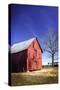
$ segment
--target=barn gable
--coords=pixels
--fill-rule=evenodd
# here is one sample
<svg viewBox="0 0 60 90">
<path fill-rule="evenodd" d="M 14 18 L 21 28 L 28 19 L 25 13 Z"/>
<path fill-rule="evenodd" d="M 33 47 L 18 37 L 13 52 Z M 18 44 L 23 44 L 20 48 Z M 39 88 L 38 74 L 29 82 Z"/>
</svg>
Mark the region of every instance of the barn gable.
<svg viewBox="0 0 60 90">
<path fill-rule="evenodd" d="M 37 38 L 35 38 L 31 44 L 30 43 L 29 47 L 35 42 L 36 43 L 37 41 L 38 46 L 42 53 L 43 53 L 43 51 L 39 42 Z"/>
<path fill-rule="evenodd" d="M 36 39 L 38 44 L 40 48 L 42 53 L 43 53 L 43 51 L 39 42 L 37 38 Z"/>
</svg>

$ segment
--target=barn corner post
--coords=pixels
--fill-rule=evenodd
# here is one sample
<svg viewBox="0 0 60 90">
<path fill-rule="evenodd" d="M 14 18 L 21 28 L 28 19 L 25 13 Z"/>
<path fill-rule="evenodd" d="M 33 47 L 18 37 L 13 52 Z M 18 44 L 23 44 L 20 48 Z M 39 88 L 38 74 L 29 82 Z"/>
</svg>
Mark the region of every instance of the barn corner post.
<svg viewBox="0 0 60 90">
<path fill-rule="evenodd" d="M 27 65 L 26 63 L 27 70 L 25 71 L 29 72 L 29 66 L 28 55 L 28 48 L 27 51 Z"/>
<path fill-rule="evenodd" d="M 27 59 L 27 72 L 29 72 L 29 63 L 28 65 L 29 61 L 28 63 L 28 57 Z"/>
</svg>

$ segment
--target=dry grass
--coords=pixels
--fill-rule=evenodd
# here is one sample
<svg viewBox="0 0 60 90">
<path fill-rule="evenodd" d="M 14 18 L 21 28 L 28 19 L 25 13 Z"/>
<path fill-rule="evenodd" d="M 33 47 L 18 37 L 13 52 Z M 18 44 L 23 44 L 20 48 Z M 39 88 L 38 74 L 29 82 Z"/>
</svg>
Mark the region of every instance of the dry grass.
<svg viewBox="0 0 60 90">
<path fill-rule="evenodd" d="M 58 83 L 58 68 L 57 67 L 51 68 L 53 67 L 47 67 L 49 68 L 44 68 L 40 70 L 31 72 L 15 73 L 12 73 L 11 76 L 11 82 L 12 86 L 21 85 L 31 85 L 35 84 L 33 85 L 40 84 L 47 84 Z"/>
</svg>

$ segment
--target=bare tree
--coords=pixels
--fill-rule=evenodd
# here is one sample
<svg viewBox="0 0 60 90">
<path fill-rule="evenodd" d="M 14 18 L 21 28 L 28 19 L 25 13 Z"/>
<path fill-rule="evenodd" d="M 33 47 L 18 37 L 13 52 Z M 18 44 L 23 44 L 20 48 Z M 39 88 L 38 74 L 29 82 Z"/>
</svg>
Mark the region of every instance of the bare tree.
<svg viewBox="0 0 60 90">
<path fill-rule="evenodd" d="M 54 32 L 53 30 L 50 30 L 46 39 L 44 42 L 45 48 L 44 46 L 44 50 L 48 52 L 50 55 L 52 59 L 52 66 L 54 66 L 54 57 L 58 51 L 58 32 Z"/>
</svg>

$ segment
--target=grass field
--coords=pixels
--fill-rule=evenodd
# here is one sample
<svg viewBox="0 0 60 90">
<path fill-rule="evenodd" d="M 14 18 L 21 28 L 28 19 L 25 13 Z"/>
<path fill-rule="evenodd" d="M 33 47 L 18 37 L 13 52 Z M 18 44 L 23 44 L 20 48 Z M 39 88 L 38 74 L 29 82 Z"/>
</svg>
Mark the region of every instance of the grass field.
<svg viewBox="0 0 60 90">
<path fill-rule="evenodd" d="M 40 84 L 49 84 L 58 83 L 58 68 L 56 67 L 51 68 L 53 67 L 48 67 L 46 68 L 42 68 L 41 70 L 29 72 L 15 73 L 11 73 L 11 82 L 12 86 L 25 85 L 32 85 L 35 84 L 33 85 Z"/>
</svg>

